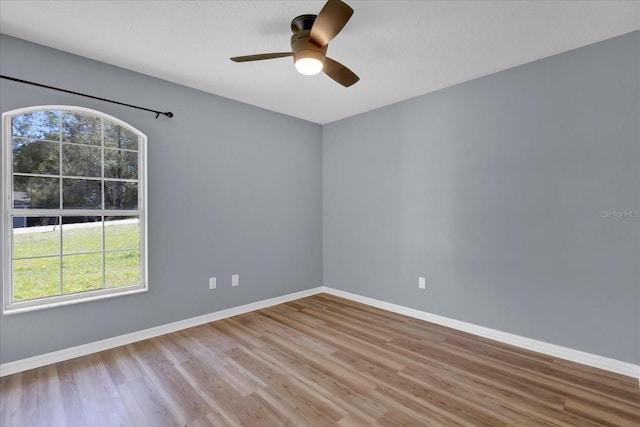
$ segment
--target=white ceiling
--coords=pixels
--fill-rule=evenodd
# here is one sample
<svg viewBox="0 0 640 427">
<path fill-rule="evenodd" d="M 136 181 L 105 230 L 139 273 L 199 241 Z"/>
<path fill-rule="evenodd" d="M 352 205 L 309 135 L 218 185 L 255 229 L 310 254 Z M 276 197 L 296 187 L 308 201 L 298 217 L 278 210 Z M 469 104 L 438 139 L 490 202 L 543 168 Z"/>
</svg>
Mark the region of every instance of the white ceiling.
<svg viewBox="0 0 640 427">
<path fill-rule="evenodd" d="M 362 79 L 351 88 L 344 88 L 323 75 L 305 76 L 296 73 L 291 57 L 248 63 L 234 63 L 228 59 L 232 56 L 290 50 L 290 22 L 296 15 L 319 12 L 325 1 L 26 1 L 0 0 L 0 32 L 282 113 L 323 124 L 632 31 L 640 29 L 640 1 L 345 1 L 356 11 L 342 32 L 330 43 L 328 55 L 353 70 Z"/>
</svg>

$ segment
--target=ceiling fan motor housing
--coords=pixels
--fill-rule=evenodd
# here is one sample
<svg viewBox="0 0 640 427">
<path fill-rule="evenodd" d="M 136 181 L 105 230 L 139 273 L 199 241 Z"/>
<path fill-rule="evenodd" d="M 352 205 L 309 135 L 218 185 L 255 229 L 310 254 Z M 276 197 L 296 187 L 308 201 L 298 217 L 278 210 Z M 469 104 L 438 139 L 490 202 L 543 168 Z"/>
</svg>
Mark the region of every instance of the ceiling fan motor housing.
<svg viewBox="0 0 640 427">
<path fill-rule="evenodd" d="M 291 38 L 291 47 L 294 54 L 294 62 L 302 58 L 313 58 L 323 62 L 326 56 L 327 45 L 321 47 L 314 43 L 310 39 L 310 31 L 315 21 L 316 15 L 301 15 L 293 19 L 291 23 L 291 28 L 294 33 Z"/>
<path fill-rule="evenodd" d="M 320 47 L 311 41 L 309 37 L 310 30 L 304 30 L 294 34 L 291 39 L 291 47 L 294 54 L 294 62 L 301 58 L 313 58 L 323 62 L 325 58 L 327 49 L 327 45 Z"/>
<path fill-rule="evenodd" d="M 313 14 L 303 14 L 305 15 L 300 15 L 294 18 L 291 22 L 291 29 L 294 34 L 300 31 L 307 30 L 311 30 L 317 16 Z"/>
</svg>

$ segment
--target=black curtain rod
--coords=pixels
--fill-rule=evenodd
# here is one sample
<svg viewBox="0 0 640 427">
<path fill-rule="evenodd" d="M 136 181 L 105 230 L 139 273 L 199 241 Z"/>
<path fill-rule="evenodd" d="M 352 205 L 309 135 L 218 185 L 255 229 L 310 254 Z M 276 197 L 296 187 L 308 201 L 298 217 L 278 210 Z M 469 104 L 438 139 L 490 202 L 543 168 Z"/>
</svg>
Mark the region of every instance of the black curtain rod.
<svg viewBox="0 0 640 427">
<path fill-rule="evenodd" d="M 141 110 L 152 112 L 156 114 L 156 120 L 161 114 L 169 118 L 174 116 L 172 112 L 163 112 L 138 106 L 133 105 L 112 100 L 81 93 L 43 84 L 25 80 L 3 75 L 0 75 L 0 78 L 31 85 L 76 95 L 90 98 L 98 100 L 116 104 L 125 106 Z"/>
</svg>

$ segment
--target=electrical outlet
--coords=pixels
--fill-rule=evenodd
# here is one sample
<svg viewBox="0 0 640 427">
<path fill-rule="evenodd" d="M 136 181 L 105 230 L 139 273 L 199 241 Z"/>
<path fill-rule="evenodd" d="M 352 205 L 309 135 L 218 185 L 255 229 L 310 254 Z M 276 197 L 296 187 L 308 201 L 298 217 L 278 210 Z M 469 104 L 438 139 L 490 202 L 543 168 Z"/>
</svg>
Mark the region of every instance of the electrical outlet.
<svg viewBox="0 0 640 427">
<path fill-rule="evenodd" d="M 209 289 L 216 289 L 216 277 L 210 277 L 209 280 Z"/>
<path fill-rule="evenodd" d="M 419 277 L 418 280 L 418 285 L 419 289 L 425 289 L 426 287 L 426 281 L 425 277 Z"/>
<path fill-rule="evenodd" d="M 239 286 L 239 274 L 234 274 L 236 275 L 232 275 L 232 286 L 234 287 Z"/>
</svg>

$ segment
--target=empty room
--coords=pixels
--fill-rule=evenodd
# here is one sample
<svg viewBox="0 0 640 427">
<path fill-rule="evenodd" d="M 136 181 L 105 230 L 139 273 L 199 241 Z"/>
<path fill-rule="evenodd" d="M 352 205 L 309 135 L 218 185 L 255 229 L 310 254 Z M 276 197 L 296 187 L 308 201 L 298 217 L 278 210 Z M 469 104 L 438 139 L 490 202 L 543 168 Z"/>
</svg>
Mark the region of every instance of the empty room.
<svg viewBox="0 0 640 427">
<path fill-rule="evenodd" d="M 1 213 L 0 426 L 341 426 L 640 426 L 640 1 L 339 1 L 124 1 L 0 0 Z"/>
</svg>

